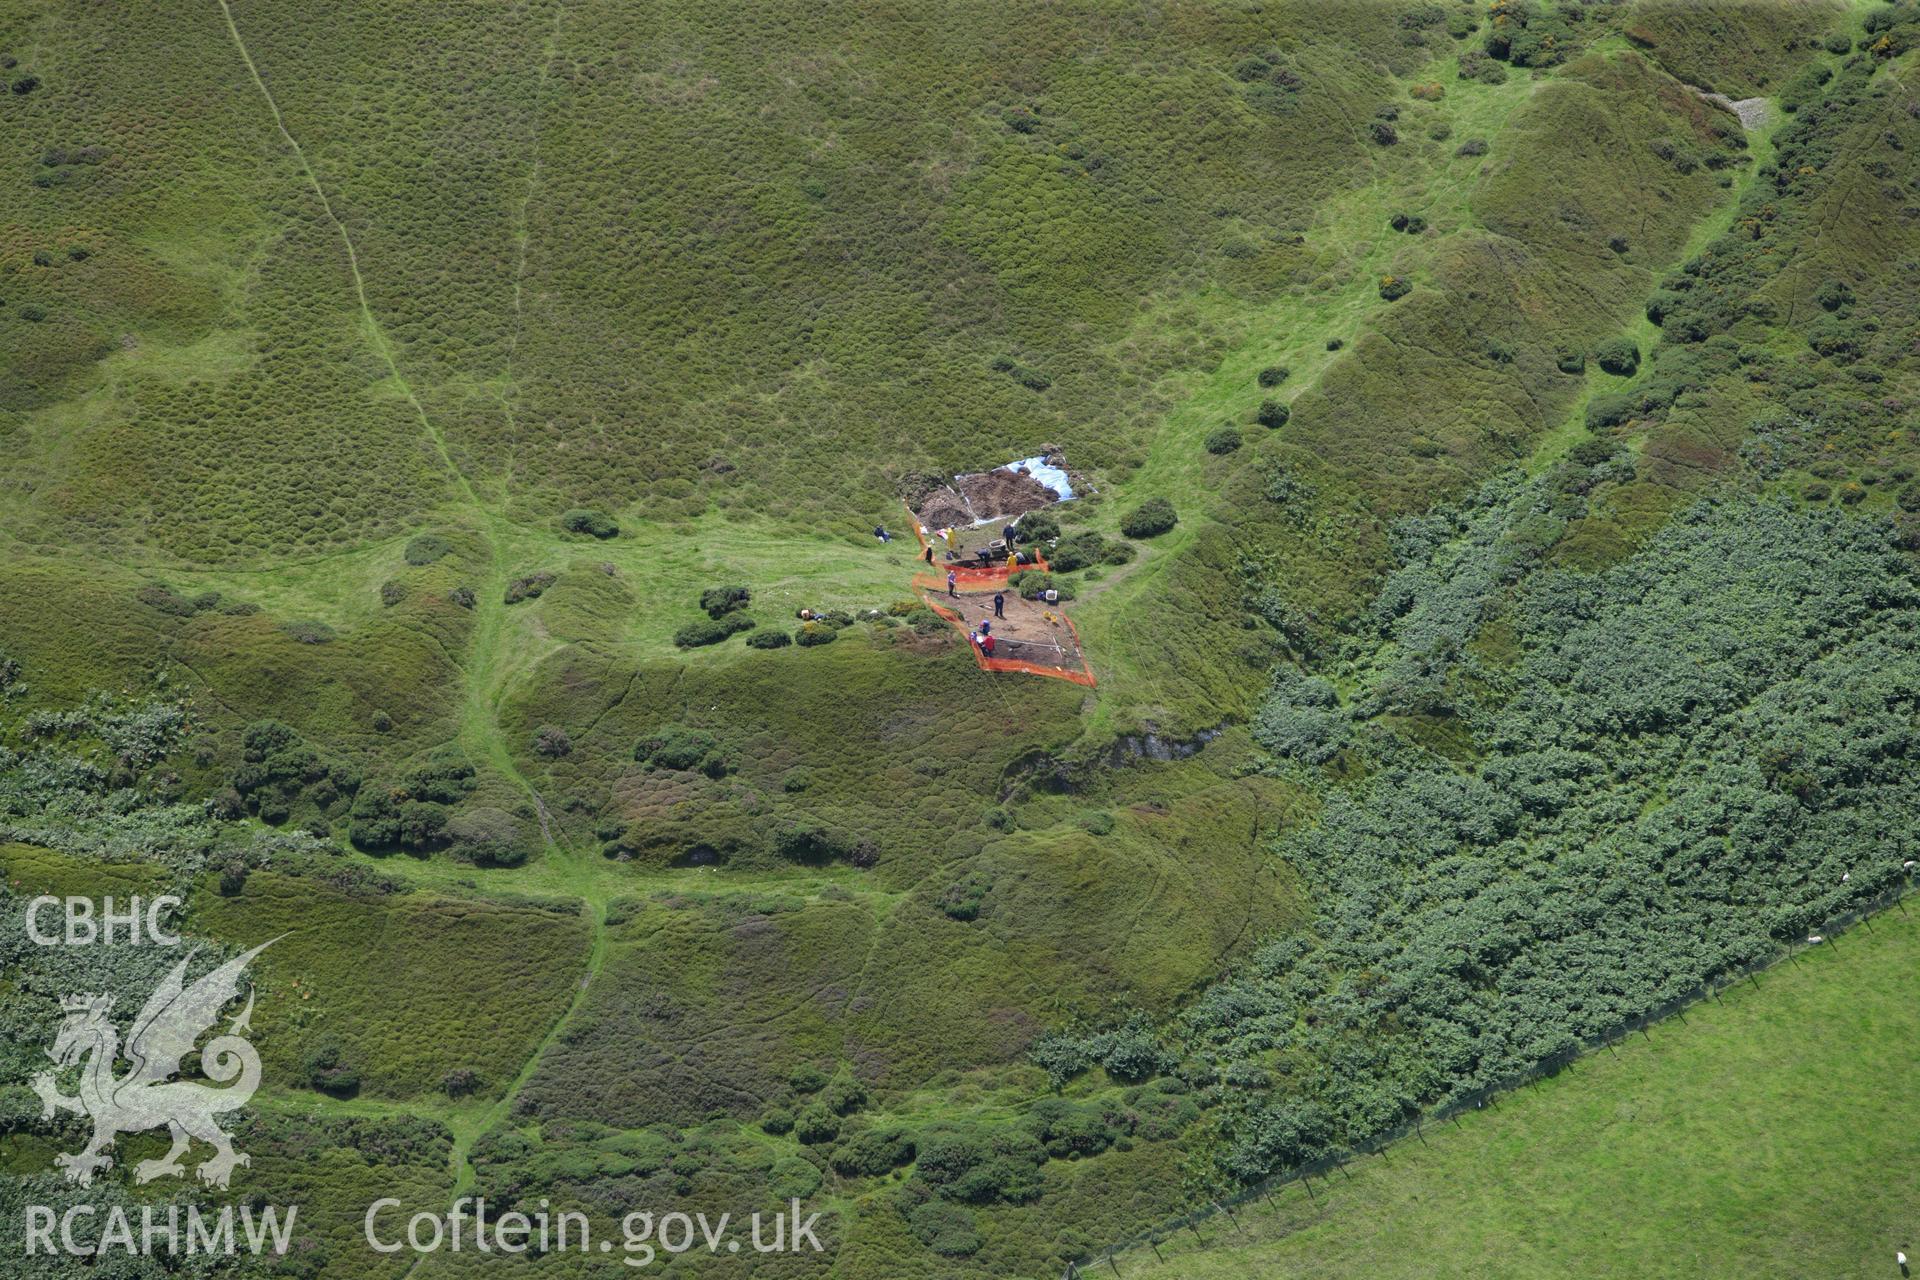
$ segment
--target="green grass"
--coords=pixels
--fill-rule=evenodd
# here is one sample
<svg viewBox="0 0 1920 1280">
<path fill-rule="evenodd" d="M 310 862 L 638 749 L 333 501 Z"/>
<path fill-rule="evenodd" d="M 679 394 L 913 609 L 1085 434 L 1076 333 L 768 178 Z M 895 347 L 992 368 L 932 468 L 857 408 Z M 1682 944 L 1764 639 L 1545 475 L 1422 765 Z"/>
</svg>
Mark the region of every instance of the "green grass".
<svg viewBox="0 0 1920 1280">
<path fill-rule="evenodd" d="M 1920 1105 L 1902 1085 L 1920 1020 L 1908 983 L 1920 955 L 1920 919 L 1896 910 L 1837 939 L 1656 1027 L 1455 1123 L 1441 1123 L 1314 1186 L 1312 1198 L 1296 1183 L 1238 1210 L 1238 1228 L 1219 1216 L 1202 1226 L 1206 1247 L 1181 1230 L 1159 1246 L 1163 1261 L 1144 1245 L 1119 1257 L 1122 1277 L 1359 1276 L 1719 1276 L 1892 1274 L 1896 1246 L 1913 1254 L 1914 1230 L 1899 1172 L 1920 1158 Z"/>
<path fill-rule="evenodd" d="M 0 348 L 0 645 L 27 673 L 4 718 L 163 684 L 194 702 L 195 740 L 171 762 L 193 800 L 226 782 L 246 723 L 271 715 L 378 780 L 451 743 L 477 768 L 473 798 L 539 835 L 518 869 L 340 851 L 335 862 L 259 868 L 240 897 L 197 896 L 195 922 L 225 940 L 298 925 L 267 961 L 279 1074 L 322 1032 L 364 1056 L 362 1095 L 323 1102 L 290 1085 L 267 1108 L 367 1123 L 370 1132 L 292 1135 L 352 1169 L 406 1107 L 431 1120 L 406 1174 L 430 1197 L 671 1131 L 693 1186 L 747 1201 L 798 1143 L 747 1129 L 800 1061 L 859 1076 L 874 1092 L 865 1119 L 1005 1125 L 1044 1091 L 1025 1049 L 1046 1028 L 1173 1011 L 1261 939 L 1310 917 L 1303 884 L 1264 845 L 1313 813 L 1321 783 L 1264 776 L 1246 730 L 1275 660 L 1335 639 L 1391 566 L 1386 527 L 1518 460 L 1545 472 L 1584 434 L 1584 403 L 1609 378 L 1555 373 L 1554 346 L 1656 336 L 1640 310 L 1656 279 L 1723 233 L 1767 146 L 1733 180 L 1668 168 L 1649 143 L 1701 137 L 1699 106 L 1662 69 L 1733 86 L 1783 81 L 1835 18 L 1827 8 L 1590 7 L 1571 63 L 1491 84 L 1457 74 L 1477 44 L 1360 5 L 1175 3 L 1162 9 L 969 2 L 926 15 L 544 0 L 484 13 L 458 3 L 334 9 L 260 0 L 101 16 L 46 0 L 0 0 L 0 47 L 43 85 L 0 97 Z M 1074 613 L 1100 688 L 981 674 L 948 634 L 861 620 L 823 649 L 672 648 L 707 586 L 747 583 L 759 629 L 792 629 L 798 609 L 880 610 L 910 594 L 911 542 L 875 543 L 910 473 L 990 465 L 1057 442 L 1098 491 L 1060 514 L 1108 535 L 1142 499 L 1170 498 L 1181 522 L 1127 563 L 1077 573 Z M 846 1232 L 844 1274 L 1025 1274 L 1178 1207 L 1185 1150 L 1168 1140 L 1050 1166 L 1037 1202 L 980 1209 L 977 1258 L 937 1263 L 910 1237 L 887 1180 L 825 1185 Z M 1781 287 L 1800 300 L 1836 271 L 1896 316 L 1900 273 L 1868 286 L 1874 235 L 1907 234 L 1864 166 L 1864 128 L 1815 238 Z M 643 768 L 635 741 L 676 726 L 713 734 L 726 769 Z M 1597 504 L 1644 530 L 1692 491 L 1666 470 Z M 786 862 L 776 840 L 799 823 L 825 824 L 868 864 Z M 1175 741 L 1227 727 L 1192 759 L 1140 762 L 1114 746 L 1147 728 Z M 1702 435 L 1732 450 L 1741 427 L 1678 421 L 1644 450 L 1664 465 Z M 622 532 L 606 542 L 561 532 L 559 513 L 586 504 L 613 514 Z M 1268 591 L 1308 619 L 1285 637 L 1249 610 Z M 155 584 L 223 603 L 184 617 L 151 604 Z M 437 1082 L 463 1064 L 484 1076 L 478 1098 L 446 1100 Z M 454 547 L 427 567 L 403 559 L 423 532 Z M 1247 445 L 1217 458 L 1201 442 L 1231 420 Z M 973 921 L 940 910 L 955 885 L 981 893 Z M 1269 395 L 1293 408 L 1283 430 L 1249 425 Z M 508 583 L 554 574 L 539 598 L 506 604 Z M 572 736 L 565 758 L 533 751 L 546 725 Z M 1719 418 L 1743 414 L 1766 388 L 1720 397 Z M 1395 112 L 1396 146 L 1369 138 L 1381 110 Z M 1052 381 L 1024 386 L 995 366 L 1007 360 Z M 1378 295 L 1387 273 L 1415 284 L 1393 304 Z M 1393 233 L 1393 212 L 1426 218 L 1423 235 Z"/>
</svg>

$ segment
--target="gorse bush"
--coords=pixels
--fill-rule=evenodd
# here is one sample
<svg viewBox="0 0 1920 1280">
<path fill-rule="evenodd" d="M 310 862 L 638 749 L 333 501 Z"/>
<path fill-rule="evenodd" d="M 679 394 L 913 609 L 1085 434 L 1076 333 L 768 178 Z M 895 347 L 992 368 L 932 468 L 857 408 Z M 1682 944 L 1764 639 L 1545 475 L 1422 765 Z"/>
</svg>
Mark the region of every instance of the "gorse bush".
<svg viewBox="0 0 1920 1280">
<path fill-rule="evenodd" d="M 546 571 L 538 571 L 534 573 L 517 578 L 510 582 L 504 594 L 504 603 L 511 605 L 529 599 L 537 598 L 558 579 L 556 574 Z"/>
<path fill-rule="evenodd" d="M 1631 376 L 1637 371 L 1640 360 L 1640 350 L 1631 340 L 1621 338 L 1602 343 L 1594 350 L 1594 356 L 1600 367 L 1608 373 L 1618 376 Z"/>
<path fill-rule="evenodd" d="M 744 585 L 726 585 L 709 588 L 702 592 L 699 601 L 700 607 L 712 618 L 718 618 L 730 613 L 745 609 L 751 600 L 751 591 Z"/>
<path fill-rule="evenodd" d="M 598 539 L 607 539 L 617 536 L 619 532 L 619 525 L 604 512 L 590 508 L 573 508 L 562 514 L 561 527 L 568 532 L 588 535 Z"/>
<path fill-rule="evenodd" d="M 1172 503 L 1162 497 L 1146 501 L 1123 517 L 1121 523 L 1122 532 L 1132 538 L 1151 538 L 1171 530 L 1177 522 L 1177 516 Z"/>
<path fill-rule="evenodd" d="M 680 770 L 694 770 L 718 756 L 720 746 L 713 735 L 705 731 L 681 726 L 671 726 L 644 737 L 636 745 L 634 759 L 638 762 L 660 768 Z"/>
<path fill-rule="evenodd" d="M 1208 453 L 1216 455 L 1230 454 L 1241 447 L 1243 438 L 1239 430 L 1231 426 L 1223 426 L 1210 433 L 1206 438 L 1204 446 Z"/>
<path fill-rule="evenodd" d="M 681 627 L 674 634 L 673 641 L 676 646 L 682 648 L 704 647 L 720 643 L 740 632 L 753 629 L 756 625 L 752 619 L 737 613 L 726 613 L 719 616 L 696 620 Z"/>
<path fill-rule="evenodd" d="M 443 848 L 450 842 L 447 829 L 453 806 L 462 802 L 475 786 L 474 769 L 457 751 L 447 750 L 394 779 L 369 779 L 358 786 L 350 813 L 349 837 L 355 846 L 370 852 L 402 851 L 419 854 Z"/>
</svg>

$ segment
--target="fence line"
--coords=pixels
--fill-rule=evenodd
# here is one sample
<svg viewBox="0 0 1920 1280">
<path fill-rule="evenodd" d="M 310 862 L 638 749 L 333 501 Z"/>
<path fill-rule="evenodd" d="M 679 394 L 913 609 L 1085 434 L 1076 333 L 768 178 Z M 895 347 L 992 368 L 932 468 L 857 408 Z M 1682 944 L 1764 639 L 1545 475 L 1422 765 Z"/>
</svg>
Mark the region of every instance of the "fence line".
<svg viewBox="0 0 1920 1280">
<path fill-rule="evenodd" d="M 1913 889 L 1912 870 L 1904 870 L 1892 886 L 1807 933 L 1820 942 L 1790 943 L 1766 958 L 1736 966 L 1606 1031 L 1579 1039 L 1577 1048 L 1545 1059 L 1530 1070 L 1509 1075 L 1478 1090 L 1416 1114 L 1412 1118 L 1352 1146 L 1273 1175 L 1232 1194 L 1161 1222 L 1068 1264 L 1062 1280 L 1087 1280 L 1086 1269 L 1105 1263 L 1117 1277 L 1116 1255 L 1162 1241 L 1183 1228 L 1198 1236 L 1198 1225 L 1224 1213 L 1234 1221 L 1232 1209 L 1300 1181 L 1311 1195 L 1310 1177 L 1329 1178 L 1355 1158 L 1376 1154 L 1410 1137 L 1421 1137 L 1425 1120 L 1441 1123 L 1467 1111 L 1477 1111 L 1497 1102 L 1499 1097 L 1558 1073 L 1589 1052 L 1609 1047 L 1685 1009 L 1789 960 L 1800 950 L 1831 943 L 1831 937 L 1889 908 L 1902 905 Z"/>
</svg>

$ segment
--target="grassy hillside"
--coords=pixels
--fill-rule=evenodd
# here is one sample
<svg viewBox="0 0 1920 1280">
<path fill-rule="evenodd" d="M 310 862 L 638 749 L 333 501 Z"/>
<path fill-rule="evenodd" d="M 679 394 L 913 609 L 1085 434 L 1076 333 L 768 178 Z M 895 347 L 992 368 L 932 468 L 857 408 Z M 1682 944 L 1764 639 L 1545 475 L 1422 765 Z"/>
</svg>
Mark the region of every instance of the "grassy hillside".
<svg viewBox="0 0 1920 1280">
<path fill-rule="evenodd" d="M 129 878 L 186 894 L 192 935 L 218 951 L 295 930 L 261 961 L 262 1048 L 275 1081 L 252 1120 L 262 1195 L 306 1189 L 338 1206 L 389 1163 L 415 1195 L 565 1202 L 606 1223 L 633 1205 L 747 1211 L 796 1195 L 826 1212 L 832 1255 L 755 1274 L 1047 1276 L 1164 1216 L 1521 1070 L 1880 891 L 1912 814 L 1916 359 L 1914 5 L 1563 3 L 968 4 L 871 10 L 564 0 L 332 7 L 249 0 L 113 13 L 61 0 L 0 4 L 0 812 L 11 912 L 43 881 L 95 893 Z M 1052 444 L 1086 491 L 1061 509 L 1056 576 L 1098 686 L 984 673 L 914 593 L 903 496 Z M 64 1137 L 21 1098 L 63 983 L 146 980 L 144 969 L 64 971 L 44 959 L 0 991 L 9 1168 L 29 1174 Z M 327 1218 L 309 1273 L 360 1275 L 346 1219 Z"/>
</svg>

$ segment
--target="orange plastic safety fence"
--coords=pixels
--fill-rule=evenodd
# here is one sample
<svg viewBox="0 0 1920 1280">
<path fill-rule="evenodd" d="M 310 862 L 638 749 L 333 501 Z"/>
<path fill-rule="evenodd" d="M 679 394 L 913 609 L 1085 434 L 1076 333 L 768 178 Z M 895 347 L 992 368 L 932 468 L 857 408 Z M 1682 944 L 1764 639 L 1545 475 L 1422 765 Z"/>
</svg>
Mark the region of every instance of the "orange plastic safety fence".
<svg viewBox="0 0 1920 1280">
<path fill-rule="evenodd" d="M 908 505 L 910 525 L 921 548 L 921 558 L 933 571 L 950 570 L 955 574 L 957 583 L 976 584 L 1004 582 L 1012 573 L 1027 569 L 1048 570 L 1049 566 L 1038 550 L 1032 551 L 1033 563 L 1020 565 L 1017 569 L 1008 567 L 1004 560 L 984 565 L 925 559 L 930 544 L 922 532 L 919 519 Z M 944 587 L 945 579 L 941 576 L 937 582 L 923 582 L 916 576 L 915 585 Z"/>
<path fill-rule="evenodd" d="M 1089 687 L 1097 687 L 1097 682 L 1080 649 L 1077 632 L 1070 619 L 1063 614 L 1058 615 L 1066 625 L 1075 642 L 1076 651 L 1081 653 L 1082 670 L 1076 671 L 1010 658 L 988 657 L 972 639 L 963 617 L 930 598 L 926 598 L 927 606 L 968 637 L 968 646 L 978 666 L 984 670 L 1000 672 L 1018 672 L 1065 680 Z"/>
</svg>

